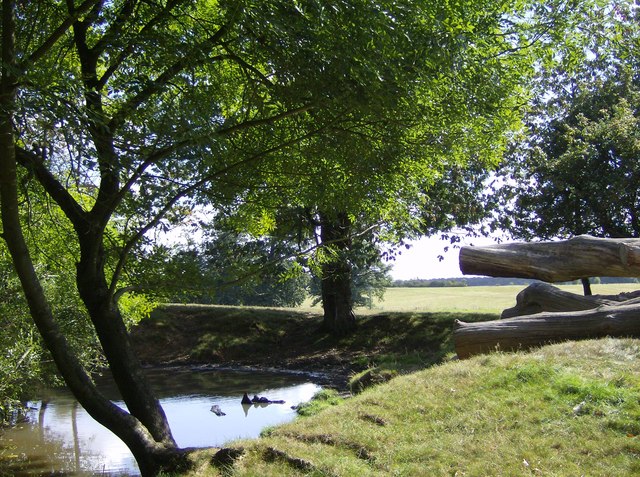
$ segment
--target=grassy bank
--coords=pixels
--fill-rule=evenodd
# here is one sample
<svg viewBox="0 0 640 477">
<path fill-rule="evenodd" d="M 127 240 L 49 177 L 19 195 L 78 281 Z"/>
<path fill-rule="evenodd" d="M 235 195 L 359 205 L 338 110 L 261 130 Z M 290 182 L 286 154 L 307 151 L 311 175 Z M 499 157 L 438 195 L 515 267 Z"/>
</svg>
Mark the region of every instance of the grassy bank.
<svg viewBox="0 0 640 477">
<path fill-rule="evenodd" d="M 226 454 L 237 458 L 226 460 L 227 467 L 211 466 L 212 451 L 203 451 L 197 457 L 197 468 L 189 477 L 228 475 L 241 476 L 292 476 L 296 475 L 367 476 L 515 476 L 534 475 L 557 476 L 597 476 L 640 475 L 640 341 L 604 339 L 548 346 L 530 353 L 498 354 L 477 357 L 467 361 L 455 361 L 396 378 L 310 417 L 267 431 L 261 439 L 234 443 Z"/>
<path fill-rule="evenodd" d="M 528 352 L 479 356 L 465 361 L 454 360 L 451 337 L 453 320 L 477 321 L 497 318 L 502 308 L 511 306 L 520 287 L 472 287 L 455 289 L 390 289 L 384 310 L 360 311 L 358 333 L 338 340 L 317 331 L 322 317 L 311 309 L 289 310 L 256 308 L 169 306 L 158 310 L 133 333 L 136 345 L 147 362 L 191 363 L 200 361 L 337 371 L 345 377 L 367 368 L 396 371 L 398 376 L 345 399 L 328 393 L 293 423 L 266 430 L 260 439 L 229 443 L 224 450 L 208 449 L 194 453 L 194 470 L 179 477 L 248 476 L 510 476 L 533 475 L 556 476 L 595 476 L 640 475 L 640 340 L 605 339 L 552 345 Z M 472 306 L 474 311 L 420 311 L 415 298 L 432 295 L 439 297 L 441 307 Z M 623 284 L 596 288 L 595 293 L 612 294 L 627 290 Z M 510 300 L 505 307 L 499 299 Z M 395 306 L 406 311 L 392 311 Z"/>
<path fill-rule="evenodd" d="M 498 318 L 497 314 L 468 313 L 463 315 L 456 313 L 393 312 L 363 315 L 358 317 L 358 332 L 338 339 L 319 330 L 323 318 L 319 313 L 270 308 L 182 305 L 167 305 L 155 310 L 150 318 L 141 322 L 132 332 L 133 343 L 144 364 L 158 365 L 217 364 L 232 366 L 258 366 L 327 372 L 341 375 L 344 381 L 351 374 L 373 366 L 405 372 L 425 368 L 454 355 L 451 335 L 454 320 L 462 317 L 467 321 L 480 321 Z"/>
</svg>

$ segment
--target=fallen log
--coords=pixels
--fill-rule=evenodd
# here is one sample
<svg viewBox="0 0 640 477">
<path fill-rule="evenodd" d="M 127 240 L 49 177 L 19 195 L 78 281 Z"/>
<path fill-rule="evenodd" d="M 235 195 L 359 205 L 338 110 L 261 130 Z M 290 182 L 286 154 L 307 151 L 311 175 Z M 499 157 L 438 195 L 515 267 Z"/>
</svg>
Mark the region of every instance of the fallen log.
<svg viewBox="0 0 640 477">
<path fill-rule="evenodd" d="M 521 292 L 516 299 L 516 306 L 503 311 L 501 320 L 477 323 L 455 322 L 453 336 L 455 349 L 460 359 L 498 349 L 505 351 L 530 348 L 554 342 L 610 336 L 615 337 L 640 337 L 640 291 L 615 295 L 599 295 L 583 296 L 563 291 L 548 284 L 534 283 Z M 460 269 L 465 274 L 477 274 L 498 277 L 530 278 L 551 282 L 568 281 L 595 276 L 640 277 L 640 239 L 601 239 L 583 235 L 565 241 L 530 243 L 512 243 L 481 247 L 462 247 L 460 254 Z"/>
<path fill-rule="evenodd" d="M 516 297 L 516 306 L 503 310 L 501 318 L 508 318 L 533 314 L 543 312 L 554 312 L 577 311 L 592 309 L 603 305 L 611 306 L 623 303 L 631 304 L 631 301 L 640 297 L 640 291 L 628 292 L 612 295 L 589 295 L 585 296 L 565 291 L 546 283 L 538 282 L 530 285 L 519 293 Z"/>
<path fill-rule="evenodd" d="M 529 243 L 510 243 L 479 247 L 461 247 L 459 262 L 462 273 L 498 277 L 529 278 L 552 282 L 570 281 L 592 276 L 621 277 L 640 277 L 640 239 L 604 239 L 581 235 L 565 241 Z"/>
<path fill-rule="evenodd" d="M 510 351 L 530 348 L 561 341 L 607 337 L 640 337 L 640 304 L 634 303 L 599 307 L 594 309 L 569 312 L 547 312 L 487 322 L 468 323 L 457 320 L 454 325 L 454 339 L 456 354 L 462 359 L 478 354 L 499 350 Z"/>
</svg>

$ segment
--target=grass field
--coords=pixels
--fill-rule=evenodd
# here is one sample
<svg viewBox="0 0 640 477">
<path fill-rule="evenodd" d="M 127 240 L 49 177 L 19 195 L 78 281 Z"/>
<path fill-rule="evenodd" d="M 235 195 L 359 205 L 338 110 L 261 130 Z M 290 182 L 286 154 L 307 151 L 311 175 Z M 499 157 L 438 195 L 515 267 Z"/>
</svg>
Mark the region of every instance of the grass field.
<svg viewBox="0 0 640 477">
<path fill-rule="evenodd" d="M 231 443 L 230 448 L 212 458 L 209 450 L 196 455 L 195 470 L 183 477 L 296 477 L 300 476 L 375 477 L 397 476 L 416 477 L 475 476 L 479 477 L 534 476 L 564 477 L 575 476 L 604 477 L 640 475 L 640 380 L 640 341 L 604 339 L 552 345 L 527 353 L 496 353 L 467 360 L 453 361 L 400 377 L 288 424 L 266 430 L 261 439 Z"/>
<path fill-rule="evenodd" d="M 516 304 L 516 295 L 526 286 L 493 286 L 483 287 L 474 287 L 417 288 L 388 288 L 382 301 L 374 299 L 372 308 L 357 308 L 357 314 L 375 313 L 394 311 L 447 312 L 501 313 L 504 309 L 512 307 Z M 640 284 L 613 284 L 599 285 L 592 285 L 592 293 L 597 294 L 614 294 L 636 290 L 640 288 Z M 558 288 L 582 295 L 582 285 L 563 285 Z M 307 301 L 302 307 L 320 311 L 320 306 L 310 308 L 310 301 Z"/>
</svg>

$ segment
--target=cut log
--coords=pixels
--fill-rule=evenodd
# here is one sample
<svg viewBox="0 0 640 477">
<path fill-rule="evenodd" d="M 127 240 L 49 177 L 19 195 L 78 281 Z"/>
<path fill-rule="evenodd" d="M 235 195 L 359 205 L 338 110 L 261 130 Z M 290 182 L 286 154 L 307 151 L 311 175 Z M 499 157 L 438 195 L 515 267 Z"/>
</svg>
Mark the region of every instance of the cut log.
<svg viewBox="0 0 640 477">
<path fill-rule="evenodd" d="M 552 282 L 570 281 L 592 276 L 621 277 L 640 277 L 640 239 L 603 239 L 582 235 L 565 241 L 530 243 L 510 243 L 479 247 L 461 247 L 459 262 L 461 271 L 465 274 L 483 275 L 497 277 L 529 278 Z"/>
<path fill-rule="evenodd" d="M 497 350 L 510 351 L 535 347 L 556 342 L 604 337 L 640 337 L 640 304 L 633 303 L 610 306 L 601 306 L 595 309 L 569 312 L 546 312 L 530 315 L 487 322 L 471 323 L 456 321 L 453 335 L 456 351 L 459 358 L 463 359 L 474 355 Z"/>
<path fill-rule="evenodd" d="M 503 310 L 501 318 L 508 318 L 544 312 L 554 312 L 577 311 L 592 309 L 602 305 L 611 306 L 623 303 L 630 304 L 629 300 L 640 298 L 640 291 L 622 293 L 615 295 L 591 295 L 585 296 L 564 291 L 554 286 L 541 282 L 537 282 L 530 285 L 519 293 L 516 298 L 516 306 Z"/>
</svg>

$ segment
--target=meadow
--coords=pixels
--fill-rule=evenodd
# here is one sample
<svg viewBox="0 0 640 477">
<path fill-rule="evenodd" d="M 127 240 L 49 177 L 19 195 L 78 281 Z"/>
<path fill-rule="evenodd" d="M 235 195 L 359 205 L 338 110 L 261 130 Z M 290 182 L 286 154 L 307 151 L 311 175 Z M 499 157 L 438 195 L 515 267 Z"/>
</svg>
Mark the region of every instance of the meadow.
<svg viewBox="0 0 640 477">
<path fill-rule="evenodd" d="M 505 309 L 515 305 L 517 294 L 527 287 L 523 286 L 499 286 L 411 288 L 399 288 L 391 287 L 386 290 L 383 300 L 374 299 L 371 307 L 359 307 L 356 313 L 361 314 L 388 312 L 450 312 L 473 313 L 500 313 Z M 625 283 L 623 284 L 592 284 L 592 293 L 597 294 L 611 295 L 640 289 L 640 284 Z M 582 295 L 582 285 L 559 285 L 561 289 Z M 307 300 L 301 308 L 320 312 L 319 304 L 311 308 L 311 301 Z"/>
</svg>

